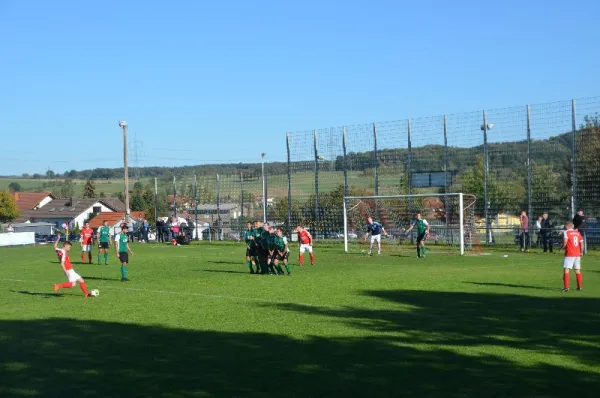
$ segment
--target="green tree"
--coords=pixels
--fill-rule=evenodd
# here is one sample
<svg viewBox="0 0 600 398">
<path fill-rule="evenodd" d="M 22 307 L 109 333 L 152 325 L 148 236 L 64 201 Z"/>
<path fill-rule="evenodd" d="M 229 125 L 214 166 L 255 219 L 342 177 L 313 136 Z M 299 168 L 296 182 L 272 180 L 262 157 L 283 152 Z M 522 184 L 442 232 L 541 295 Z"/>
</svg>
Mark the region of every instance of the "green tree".
<svg viewBox="0 0 600 398">
<path fill-rule="evenodd" d="M 92 179 L 88 179 L 84 187 L 83 197 L 86 198 L 94 198 L 96 197 L 95 190 L 95 185 L 93 180 Z"/>
<path fill-rule="evenodd" d="M 54 178 L 56 176 L 54 171 L 50 169 L 46 171 L 46 177 L 49 178 Z"/>
<path fill-rule="evenodd" d="M 71 197 L 74 196 L 75 189 L 75 185 L 73 181 L 69 179 L 65 179 L 59 186 L 59 196 L 65 198 Z"/>
<path fill-rule="evenodd" d="M 21 185 L 17 182 L 11 182 L 8 187 L 10 192 L 21 192 L 22 190 L 22 189 Z"/>
<path fill-rule="evenodd" d="M 19 211 L 17 207 L 16 203 L 13 197 L 9 192 L 5 190 L 6 191 L 0 191 L 0 222 L 8 222 L 12 221 L 18 217 L 19 217 Z"/>
<path fill-rule="evenodd" d="M 518 204 L 522 202 L 525 191 L 520 180 L 505 180 L 500 182 L 495 173 L 488 173 L 488 197 L 491 211 L 490 216 L 493 217 L 495 212 L 510 211 L 517 211 L 519 207 Z M 475 165 L 471 168 L 459 174 L 457 178 L 460 185 L 452 187 L 452 191 L 475 195 L 477 199 L 475 209 L 475 213 L 480 216 L 485 215 L 485 188 L 484 165 L 484 160 L 482 155 L 477 155 L 477 160 Z"/>
</svg>

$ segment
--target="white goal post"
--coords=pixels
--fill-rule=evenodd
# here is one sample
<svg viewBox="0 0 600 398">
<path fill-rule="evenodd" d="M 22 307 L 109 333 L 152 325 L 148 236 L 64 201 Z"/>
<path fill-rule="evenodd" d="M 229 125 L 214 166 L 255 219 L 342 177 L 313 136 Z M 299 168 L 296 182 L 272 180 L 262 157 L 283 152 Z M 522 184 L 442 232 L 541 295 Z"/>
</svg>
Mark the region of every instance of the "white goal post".
<svg viewBox="0 0 600 398">
<path fill-rule="evenodd" d="M 440 242 L 449 246 L 458 246 L 461 255 L 465 254 L 465 249 L 471 249 L 475 235 L 475 221 L 474 212 L 476 199 L 474 195 L 459 193 L 392 195 L 378 196 L 345 196 L 343 202 L 344 230 L 344 249 L 347 253 L 349 249 L 349 235 L 355 238 L 359 237 L 356 232 L 365 233 L 368 216 L 380 222 L 389 234 L 401 243 L 406 235 L 404 235 L 414 219 L 416 213 L 420 212 L 424 218 L 428 220 L 432 233 L 435 237 L 436 243 Z"/>
</svg>

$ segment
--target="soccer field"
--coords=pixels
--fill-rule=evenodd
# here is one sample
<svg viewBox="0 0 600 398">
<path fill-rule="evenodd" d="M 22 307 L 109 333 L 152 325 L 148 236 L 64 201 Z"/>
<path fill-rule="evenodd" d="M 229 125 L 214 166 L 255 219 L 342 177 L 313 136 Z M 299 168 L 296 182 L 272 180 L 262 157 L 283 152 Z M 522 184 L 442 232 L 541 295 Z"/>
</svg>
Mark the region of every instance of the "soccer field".
<svg viewBox="0 0 600 398">
<path fill-rule="evenodd" d="M 292 276 L 251 276 L 244 262 L 244 244 L 224 243 L 174 247 L 154 244 L 134 244 L 128 283 L 122 283 L 116 257 L 112 253 L 108 265 L 79 265 L 79 248 L 76 244 L 70 254 L 76 270 L 85 277 L 88 287 L 100 289 L 100 297 L 84 299 L 79 287 L 53 293 L 51 284 L 65 279 L 51 246 L 0 248 L 0 397 L 16 396 L 255 397 L 276 396 L 299 397 L 391 396 L 502 397 L 598 396 L 600 389 L 600 269 L 596 252 L 583 259 L 584 292 L 575 291 L 575 277 L 571 277 L 572 291 L 562 294 L 562 256 L 531 253 L 493 252 L 488 255 L 462 257 L 439 253 L 433 246 L 426 259 L 416 259 L 413 249 L 370 257 L 355 251 L 345 255 L 339 246 L 316 246 L 317 265 L 299 268 L 294 258 Z"/>
</svg>

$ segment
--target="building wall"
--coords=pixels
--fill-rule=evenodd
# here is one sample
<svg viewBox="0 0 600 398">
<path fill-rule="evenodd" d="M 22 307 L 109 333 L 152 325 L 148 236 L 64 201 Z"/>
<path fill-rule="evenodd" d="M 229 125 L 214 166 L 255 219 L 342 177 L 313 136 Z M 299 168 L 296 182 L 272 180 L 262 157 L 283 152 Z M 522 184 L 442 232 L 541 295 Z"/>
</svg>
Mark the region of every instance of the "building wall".
<svg viewBox="0 0 600 398">
<path fill-rule="evenodd" d="M 93 207 L 101 207 L 101 212 L 113 212 L 113 210 L 109 208 L 100 202 L 97 202 L 91 206 L 87 209 L 75 217 L 74 219 L 70 216 L 66 216 L 63 214 L 57 213 L 57 215 L 53 217 L 47 217 L 43 218 L 35 217 L 35 211 L 31 218 L 34 222 L 47 222 L 55 224 L 57 228 L 62 228 L 62 223 L 70 223 L 69 228 L 73 228 L 77 224 L 81 227 L 83 226 L 83 222 L 93 213 Z"/>
</svg>

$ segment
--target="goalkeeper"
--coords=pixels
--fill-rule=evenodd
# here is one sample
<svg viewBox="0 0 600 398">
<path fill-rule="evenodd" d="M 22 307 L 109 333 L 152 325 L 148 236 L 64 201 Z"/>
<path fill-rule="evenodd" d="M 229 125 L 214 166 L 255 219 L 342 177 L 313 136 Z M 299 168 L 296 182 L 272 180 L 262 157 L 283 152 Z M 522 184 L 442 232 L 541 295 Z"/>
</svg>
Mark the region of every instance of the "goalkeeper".
<svg viewBox="0 0 600 398">
<path fill-rule="evenodd" d="M 430 227 L 427 221 L 423 219 L 421 213 L 419 212 L 415 214 L 415 219 L 412 223 L 411 227 L 406 231 L 406 235 L 408 236 L 411 230 L 416 226 L 417 228 L 417 258 L 425 257 L 426 253 L 425 242 L 427 236 L 429 235 Z"/>
<path fill-rule="evenodd" d="M 369 216 L 367 220 L 367 235 L 365 235 L 365 242 L 370 234 L 371 240 L 370 238 L 370 243 L 368 255 L 372 255 L 373 244 L 377 241 L 377 245 L 378 255 L 382 254 L 381 253 L 381 233 L 387 236 L 387 233 L 383 227 L 382 224 L 376 221 L 373 221 L 373 218 Z"/>
</svg>

